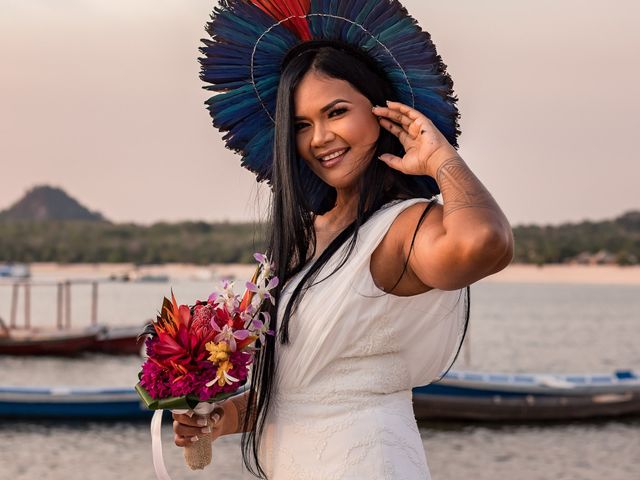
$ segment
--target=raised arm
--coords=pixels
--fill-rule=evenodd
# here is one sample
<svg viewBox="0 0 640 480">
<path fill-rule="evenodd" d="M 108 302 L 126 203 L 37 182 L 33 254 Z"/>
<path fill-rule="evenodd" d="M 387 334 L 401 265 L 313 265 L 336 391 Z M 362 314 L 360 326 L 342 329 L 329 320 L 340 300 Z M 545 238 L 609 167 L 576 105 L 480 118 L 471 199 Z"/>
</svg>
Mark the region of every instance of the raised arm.
<svg viewBox="0 0 640 480">
<path fill-rule="evenodd" d="M 385 154 L 379 158 L 391 167 L 408 174 L 433 176 L 440 187 L 444 205 L 432 207 L 418 231 L 408 264 L 410 277 L 428 287 L 450 290 L 461 288 L 505 268 L 513 257 L 513 237 L 509 222 L 489 192 L 429 119 L 414 109 L 400 103 L 390 102 L 387 108 L 375 107 L 373 113 L 379 116 L 381 126 L 397 136 L 407 152 L 403 158 Z M 424 205 L 417 205 L 410 208 L 400 216 L 396 232 L 398 247 L 406 259 L 410 249 L 414 229 L 424 209 Z"/>
</svg>

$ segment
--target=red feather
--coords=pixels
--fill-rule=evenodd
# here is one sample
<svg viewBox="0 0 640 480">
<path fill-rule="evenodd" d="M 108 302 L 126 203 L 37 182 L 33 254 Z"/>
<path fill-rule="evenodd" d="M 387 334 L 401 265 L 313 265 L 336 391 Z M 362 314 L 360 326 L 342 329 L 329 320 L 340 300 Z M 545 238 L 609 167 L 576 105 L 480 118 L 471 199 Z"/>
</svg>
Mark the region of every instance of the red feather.
<svg viewBox="0 0 640 480">
<path fill-rule="evenodd" d="M 304 16 L 310 12 L 310 0 L 284 0 L 280 1 L 274 0 L 248 0 L 253 4 L 271 16 L 278 21 L 294 16 Z M 307 22 L 305 18 L 292 18 L 284 24 L 284 25 L 296 35 L 300 40 L 307 41 L 311 40 L 311 33 Z"/>
</svg>

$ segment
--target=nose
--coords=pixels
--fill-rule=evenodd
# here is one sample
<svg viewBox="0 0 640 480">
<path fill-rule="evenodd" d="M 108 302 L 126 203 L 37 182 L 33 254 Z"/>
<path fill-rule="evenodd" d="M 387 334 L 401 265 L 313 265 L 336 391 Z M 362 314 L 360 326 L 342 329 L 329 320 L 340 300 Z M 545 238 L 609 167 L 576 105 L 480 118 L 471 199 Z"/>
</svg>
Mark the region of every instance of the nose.
<svg viewBox="0 0 640 480">
<path fill-rule="evenodd" d="M 328 128 L 323 122 L 319 122 L 313 126 L 313 135 L 311 141 L 311 147 L 316 148 L 321 147 L 332 141 L 335 137 L 335 135 L 330 128 Z"/>
</svg>

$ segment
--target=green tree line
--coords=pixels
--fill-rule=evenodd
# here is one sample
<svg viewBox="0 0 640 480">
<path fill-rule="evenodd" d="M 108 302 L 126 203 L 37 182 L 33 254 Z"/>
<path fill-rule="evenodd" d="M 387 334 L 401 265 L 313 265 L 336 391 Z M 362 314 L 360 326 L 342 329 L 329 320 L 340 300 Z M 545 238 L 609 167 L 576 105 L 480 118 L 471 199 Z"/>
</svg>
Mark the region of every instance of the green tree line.
<svg viewBox="0 0 640 480">
<path fill-rule="evenodd" d="M 513 229 L 516 242 L 515 256 L 514 261 L 520 263 L 533 263 L 537 264 L 554 263 L 564 263 L 575 259 L 582 254 L 595 254 L 602 251 L 607 252 L 614 262 L 621 265 L 636 264 L 640 261 L 640 211 L 631 211 L 615 219 L 597 222 L 589 221 L 584 221 L 580 223 L 568 223 L 556 226 L 520 226 Z"/>
<path fill-rule="evenodd" d="M 14 221 L 0 221 L 0 262 L 52 262 L 67 263 L 130 262 L 138 264 L 152 264 L 178 262 L 198 264 L 252 262 L 252 253 L 265 250 L 265 226 L 261 224 L 187 222 L 171 224 L 159 223 L 149 226 L 88 221 L 39 221 L 18 220 Z M 570 261 L 581 255 L 606 251 L 617 264 L 638 264 L 640 257 L 640 211 L 632 211 L 612 220 L 597 222 L 588 221 L 551 226 L 524 225 L 513 228 L 516 244 L 514 261 L 518 263 L 562 263 Z"/>
<path fill-rule="evenodd" d="M 227 223 L 211 224 L 203 222 L 159 223 L 147 227 L 133 224 L 113 224 L 106 222 L 74 221 L 21 221 L 0 222 L 0 261 L 7 262 L 109 263 L 130 262 L 141 264 L 154 264 L 181 262 L 197 264 L 249 262 L 253 261 L 252 254 L 265 248 L 261 226 L 253 224 L 235 224 Z"/>
</svg>

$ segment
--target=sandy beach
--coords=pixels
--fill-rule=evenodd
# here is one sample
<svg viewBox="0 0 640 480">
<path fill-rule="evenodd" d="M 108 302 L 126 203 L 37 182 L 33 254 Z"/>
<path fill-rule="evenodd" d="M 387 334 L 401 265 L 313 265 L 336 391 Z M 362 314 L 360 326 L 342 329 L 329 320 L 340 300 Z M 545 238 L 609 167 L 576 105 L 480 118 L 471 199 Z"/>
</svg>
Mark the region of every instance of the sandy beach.
<svg viewBox="0 0 640 480">
<path fill-rule="evenodd" d="M 612 265 L 548 265 L 542 266 L 519 264 L 513 264 L 500 272 L 481 281 L 486 282 L 523 283 L 606 284 L 640 285 L 640 266 L 627 266 L 623 267 Z"/>
<path fill-rule="evenodd" d="M 256 268 L 256 264 L 213 264 L 209 265 L 175 264 L 137 266 L 131 263 L 70 264 L 46 263 L 34 263 L 30 265 L 32 278 L 36 280 L 56 280 L 67 279 L 74 280 L 122 278 L 126 277 L 132 280 L 137 280 L 152 277 L 166 276 L 173 280 L 200 280 L 204 281 L 228 278 L 250 279 Z"/>
<path fill-rule="evenodd" d="M 185 264 L 175 264 L 140 266 L 132 264 L 74 264 L 36 263 L 31 265 L 31 273 L 35 280 L 86 279 L 106 279 L 114 277 L 119 278 L 126 276 L 133 280 L 151 276 L 166 276 L 173 280 L 191 280 L 214 281 L 221 278 L 249 279 L 252 275 L 256 266 L 249 264 L 213 264 L 204 266 Z M 526 283 L 618 284 L 625 285 L 640 285 L 640 266 L 590 265 L 548 265 L 542 266 L 519 264 L 512 264 L 501 272 L 486 278 L 481 282 Z"/>
</svg>

